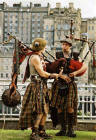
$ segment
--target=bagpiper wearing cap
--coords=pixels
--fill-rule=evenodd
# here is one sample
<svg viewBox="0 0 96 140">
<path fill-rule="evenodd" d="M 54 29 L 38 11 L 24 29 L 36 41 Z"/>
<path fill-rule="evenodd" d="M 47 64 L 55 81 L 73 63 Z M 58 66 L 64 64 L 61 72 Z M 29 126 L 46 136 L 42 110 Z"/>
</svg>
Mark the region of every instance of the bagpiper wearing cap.
<svg viewBox="0 0 96 140">
<path fill-rule="evenodd" d="M 43 140 L 43 138 L 51 138 L 45 131 L 44 127 L 46 120 L 48 112 L 48 106 L 49 102 L 48 97 L 49 97 L 47 87 L 47 78 L 51 77 L 51 74 L 47 72 L 46 71 L 46 66 L 44 60 L 42 56 L 42 52 L 43 53 L 46 46 L 46 40 L 45 40 L 42 38 L 36 38 L 30 46 L 33 51 L 33 54 L 29 57 L 28 62 L 29 70 L 27 69 L 30 73 L 30 77 L 31 81 L 29 85 L 28 85 L 25 93 L 23 98 L 22 107 L 19 123 L 20 124 L 20 128 L 23 129 L 31 128 L 32 129 L 32 133 L 30 137 L 30 140 Z M 57 74 L 52 74 L 52 76 L 56 77 L 59 75 Z"/>
<path fill-rule="evenodd" d="M 30 46 L 32 49 L 32 50 L 36 52 L 37 51 L 39 51 L 45 48 L 47 43 L 46 40 L 45 40 L 42 38 L 36 38 L 32 43 Z"/>
<path fill-rule="evenodd" d="M 72 45 L 72 40 L 70 38 L 66 38 L 60 41 L 62 43 L 64 43 L 64 42 L 69 44 L 70 48 Z"/>
<path fill-rule="evenodd" d="M 63 68 L 63 75 L 57 80 L 54 81 L 52 89 L 52 98 L 50 107 L 51 109 L 51 116 L 53 123 L 54 127 L 55 126 L 59 123 L 61 126 L 61 130 L 55 135 L 57 136 L 61 136 L 76 137 L 76 133 L 75 135 L 74 130 L 73 128 L 75 124 L 76 126 L 77 120 L 77 86 L 75 82 L 74 83 L 74 79 L 75 73 L 77 73 L 79 74 L 80 73 L 82 68 L 74 73 L 72 73 L 71 69 L 69 67 L 71 58 L 70 57 L 70 51 L 72 44 L 72 43 L 71 39 L 66 39 L 59 41 L 62 43 L 62 47 L 63 55 L 66 60 L 67 61 L 65 66 Z M 63 78 L 64 76 L 64 81 L 63 79 L 62 81 Z M 86 67 L 83 68 L 86 69 Z"/>
</svg>

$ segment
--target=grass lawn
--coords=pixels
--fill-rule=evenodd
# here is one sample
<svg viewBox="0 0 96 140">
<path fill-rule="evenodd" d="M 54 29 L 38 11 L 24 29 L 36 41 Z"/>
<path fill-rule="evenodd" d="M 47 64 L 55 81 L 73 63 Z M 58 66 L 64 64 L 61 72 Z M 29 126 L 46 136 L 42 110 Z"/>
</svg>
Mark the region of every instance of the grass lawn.
<svg viewBox="0 0 96 140">
<path fill-rule="evenodd" d="M 6 130 L 0 129 L 0 140 L 30 140 L 30 138 L 31 130 L 23 130 L 25 131 L 19 130 Z M 47 130 L 47 133 L 53 136 L 53 138 L 49 140 L 96 140 L 96 132 L 86 131 L 76 131 L 77 137 L 75 138 L 70 138 L 65 136 L 59 137 L 55 136 L 55 134 L 59 131 L 57 130 Z"/>
</svg>

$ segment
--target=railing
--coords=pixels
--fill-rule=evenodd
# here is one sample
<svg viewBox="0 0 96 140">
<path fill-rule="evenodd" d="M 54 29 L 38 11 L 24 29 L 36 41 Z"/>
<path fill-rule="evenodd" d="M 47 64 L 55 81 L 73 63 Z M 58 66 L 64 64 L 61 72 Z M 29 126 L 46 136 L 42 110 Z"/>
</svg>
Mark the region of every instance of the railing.
<svg viewBox="0 0 96 140">
<path fill-rule="evenodd" d="M 78 96 L 78 119 L 81 120 L 96 120 L 96 95 L 95 90 L 96 92 L 96 86 L 79 86 L 78 84 L 78 93 L 79 91 Z M 12 119 L 17 119 L 15 118 L 19 119 L 19 117 L 21 109 L 21 105 L 19 105 L 15 108 L 10 108 L 5 106 L 2 102 L 1 96 L 2 96 L 3 91 L 9 87 L 9 82 L 8 84 L 4 83 L 3 83 L 1 84 L 0 85 L 0 120 L 4 119 L 2 120 L 6 119 L 5 118 L 10 120 L 10 119 L 14 118 Z M 18 84 L 18 91 L 19 91 L 21 95 L 21 99 L 22 101 L 23 97 L 26 87 L 28 84 L 28 83 L 26 84 Z M 50 88 L 50 84 L 49 82 L 49 86 Z"/>
<path fill-rule="evenodd" d="M 78 99 L 78 119 L 87 120 L 85 119 L 90 120 L 88 119 L 92 120 L 96 119 L 96 96 L 91 95 L 89 96 L 79 96 Z"/>
<path fill-rule="evenodd" d="M 1 84 L 0 85 L 0 117 L 1 119 L 5 118 L 9 119 L 7 118 L 18 118 L 20 114 L 21 108 L 21 104 L 14 108 L 11 108 L 4 105 L 2 101 L 2 94 L 4 91 L 4 90 L 9 88 L 9 83 L 6 84 L 6 82 Z M 28 83 L 26 84 L 18 84 L 18 88 L 17 89 L 21 95 L 21 101 L 22 101 L 24 93 L 25 93 L 25 89 L 26 89 Z"/>
</svg>

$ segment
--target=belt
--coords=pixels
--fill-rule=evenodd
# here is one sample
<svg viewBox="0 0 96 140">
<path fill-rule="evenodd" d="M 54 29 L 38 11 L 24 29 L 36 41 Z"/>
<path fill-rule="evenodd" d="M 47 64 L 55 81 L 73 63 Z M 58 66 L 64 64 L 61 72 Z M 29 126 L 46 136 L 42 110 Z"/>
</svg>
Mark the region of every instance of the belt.
<svg viewBox="0 0 96 140">
<path fill-rule="evenodd" d="M 33 79 L 40 80 L 41 80 L 41 77 L 38 75 L 31 75 L 30 79 L 31 77 L 31 82 Z"/>
<path fill-rule="evenodd" d="M 30 79 L 31 77 L 31 81 L 36 80 L 42 81 L 46 83 L 47 81 L 47 79 L 39 76 L 40 75 L 31 75 Z"/>
</svg>

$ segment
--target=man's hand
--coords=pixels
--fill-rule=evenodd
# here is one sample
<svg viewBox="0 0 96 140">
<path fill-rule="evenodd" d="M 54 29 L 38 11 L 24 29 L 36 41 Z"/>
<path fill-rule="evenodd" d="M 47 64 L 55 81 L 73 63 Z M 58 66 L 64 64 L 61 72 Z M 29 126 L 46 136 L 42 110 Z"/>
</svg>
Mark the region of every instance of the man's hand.
<svg viewBox="0 0 96 140">
<path fill-rule="evenodd" d="M 68 83 L 72 81 L 71 80 L 67 75 L 62 75 L 63 71 L 63 68 L 61 68 L 61 71 L 59 73 L 59 77 L 64 80 Z"/>
<path fill-rule="evenodd" d="M 52 73 L 54 74 L 49 74 L 51 75 L 47 78 L 51 79 L 49 78 L 54 79 L 58 79 L 59 75 L 60 74 Z"/>
<path fill-rule="evenodd" d="M 53 73 L 54 76 L 57 80 L 59 76 L 59 74 Z"/>
<path fill-rule="evenodd" d="M 73 72 L 69 74 L 69 77 L 75 77 L 77 74 L 77 72 Z"/>
<path fill-rule="evenodd" d="M 67 75 L 60 75 L 59 77 L 64 80 L 68 83 L 71 82 L 70 76 L 69 78 Z"/>
</svg>

